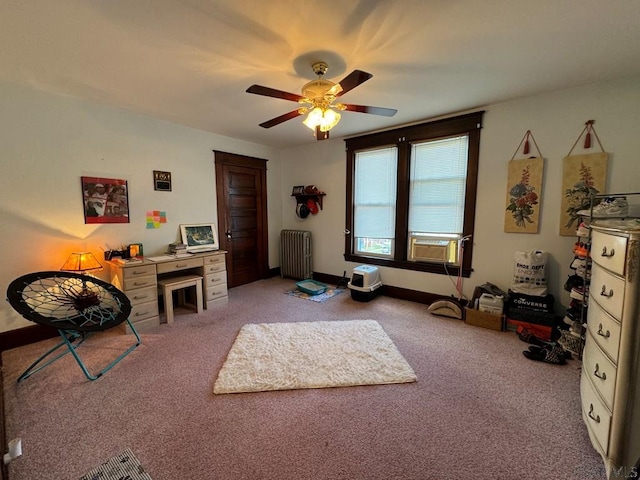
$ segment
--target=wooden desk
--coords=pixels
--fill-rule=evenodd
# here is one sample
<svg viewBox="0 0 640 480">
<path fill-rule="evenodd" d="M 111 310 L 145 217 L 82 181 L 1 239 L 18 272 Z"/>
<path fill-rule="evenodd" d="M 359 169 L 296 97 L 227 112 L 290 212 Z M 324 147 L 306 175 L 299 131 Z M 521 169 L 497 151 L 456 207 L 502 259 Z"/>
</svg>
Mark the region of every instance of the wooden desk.
<svg viewBox="0 0 640 480">
<path fill-rule="evenodd" d="M 220 250 L 213 252 L 206 252 L 177 258 L 166 255 L 168 258 L 156 261 L 145 260 L 141 263 L 123 265 L 108 260 L 111 283 L 126 294 L 132 305 L 132 310 L 130 318 L 136 329 L 143 332 L 159 325 L 159 313 L 157 284 L 158 278 L 163 278 L 191 273 L 197 274 L 203 277 L 203 300 L 205 309 L 228 301 L 225 251 Z M 129 333 L 130 329 L 124 324 L 123 329 Z"/>
</svg>

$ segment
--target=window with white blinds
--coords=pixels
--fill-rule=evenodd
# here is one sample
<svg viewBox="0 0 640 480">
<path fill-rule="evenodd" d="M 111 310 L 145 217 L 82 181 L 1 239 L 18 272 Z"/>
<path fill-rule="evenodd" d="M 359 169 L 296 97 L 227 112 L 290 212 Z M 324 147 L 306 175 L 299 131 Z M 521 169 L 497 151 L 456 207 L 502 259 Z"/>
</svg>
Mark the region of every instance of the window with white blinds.
<svg viewBox="0 0 640 480">
<path fill-rule="evenodd" d="M 376 255 L 389 256 L 393 255 L 393 240 L 395 233 L 396 204 L 397 166 L 397 149 L 395 146 L 373 150 L 357 152 L 355 160 L 354 211 L 354 235 L 356 239 L 356 251 Z"/>
<path fill-rule="evenodd" d="M 409 216 L 408 229 L 410 233 L 434 234 L 453 234 L 461 236 L 463 229 L 468 150 L 468 135 L 451 138 L 411 144 L 409 200 Z"/>
<path fill-rule="evenodd" d="M 461 239 L 473 236 L 475 216 L 480 137 L 484 111 L 467 114 L 346 139 L 347 176 L 345 242 L 345 260 L 397 268 L 445 274 L 460 274 L 467 277 L 472 273 L 473 242 L 465 242 L 463 256 Z"/>
</svg>

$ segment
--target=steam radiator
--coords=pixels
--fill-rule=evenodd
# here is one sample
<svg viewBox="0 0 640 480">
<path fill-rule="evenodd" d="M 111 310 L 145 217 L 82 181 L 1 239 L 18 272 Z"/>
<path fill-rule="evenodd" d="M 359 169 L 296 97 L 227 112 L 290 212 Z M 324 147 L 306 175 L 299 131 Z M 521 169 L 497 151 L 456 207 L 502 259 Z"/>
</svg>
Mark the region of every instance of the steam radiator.
<svg viewBox="0 0 640 480">
<path fill-rule="evenodd" d="M 311 232 L 299 230 L 281 230 L 280 261 L 281 277 L 285 277 L 304 280 L 312 277 Z"/>
</svg>

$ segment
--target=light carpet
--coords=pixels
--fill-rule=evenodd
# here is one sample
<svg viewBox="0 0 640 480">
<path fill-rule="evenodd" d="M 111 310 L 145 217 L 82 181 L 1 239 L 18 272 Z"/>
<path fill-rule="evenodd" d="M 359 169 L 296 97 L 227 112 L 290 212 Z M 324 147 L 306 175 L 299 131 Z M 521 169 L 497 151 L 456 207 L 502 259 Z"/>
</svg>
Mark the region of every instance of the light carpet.
<svg viewBox="0 0 640 480">
<path fill-rule="evenodd" d="M 334 387 L 415 382 L 417 379 L 415 373 L 378 322 L 373 320 L 349 320 L 341 321 L 247 324 L 242 327 L 214 383 L 214 394 Z"/>
<path fill-rule="evenodd" d="M 146 472 L 136 457 L 130 449 L 127 449 L 113 457 L 99 466 L 83 475 L 79 480 L 152 480 L 151 476 Z"/>
</svg>

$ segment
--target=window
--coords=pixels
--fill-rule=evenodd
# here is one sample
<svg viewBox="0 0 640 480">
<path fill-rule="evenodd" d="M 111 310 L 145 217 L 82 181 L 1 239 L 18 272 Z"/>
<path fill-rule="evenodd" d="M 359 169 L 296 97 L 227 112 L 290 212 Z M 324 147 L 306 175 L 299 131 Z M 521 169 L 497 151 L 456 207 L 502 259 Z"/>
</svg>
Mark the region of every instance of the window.
<svg viewBox="0 0 640 480">
<path fill-rule="evenodd" d="M 470 276 L 472 261 L 472 242 L 468 240 L 473 233 L 480 133 L 483 112 L 470 114 L 346 140 L 347 150 L 347 230 L 352 233 L 345 238 L 345 260 L 439 273 L 457 274 L 461 267 L 463 276 Z"/>
</svg>

